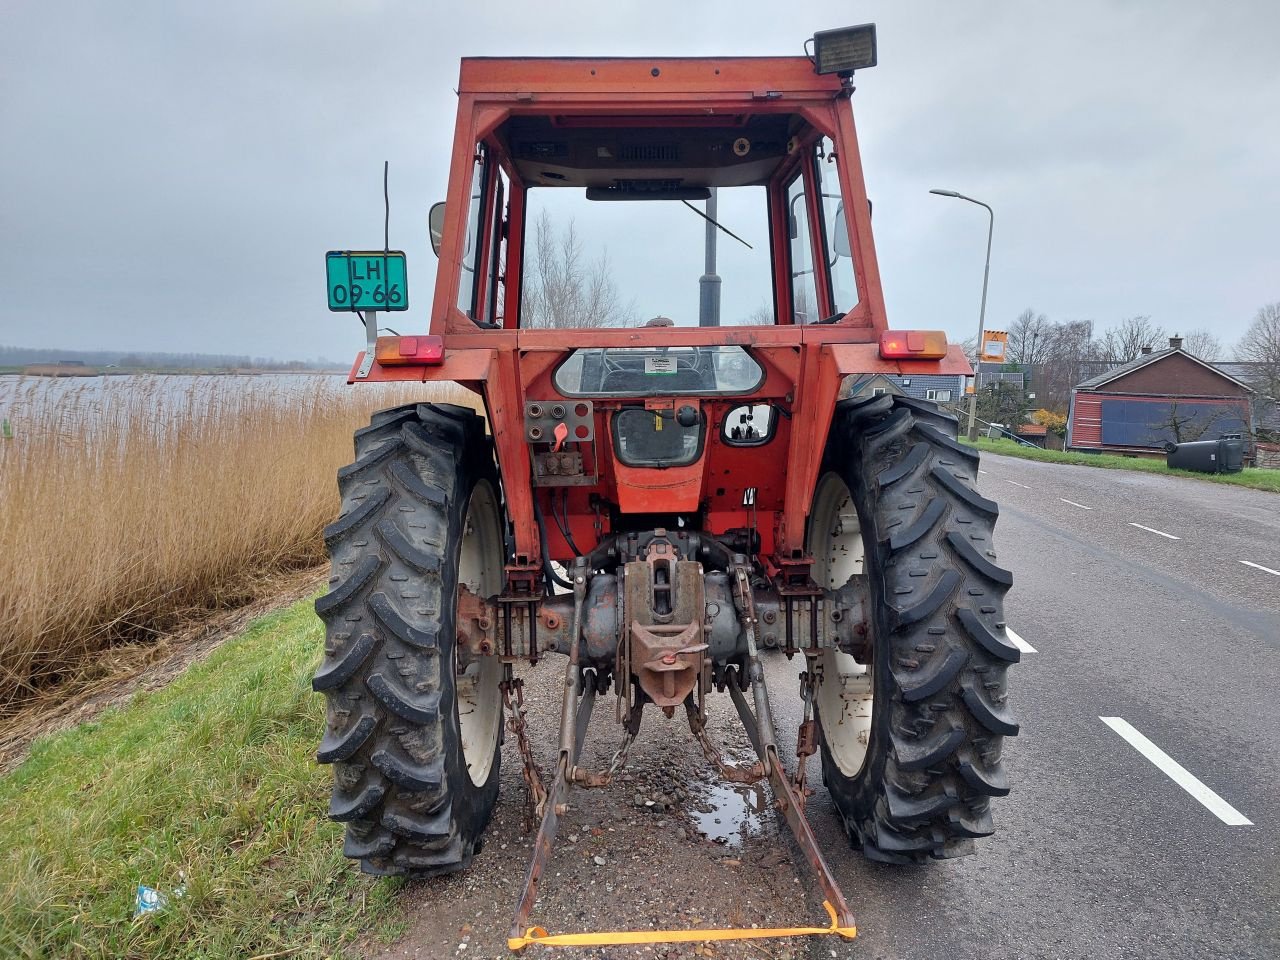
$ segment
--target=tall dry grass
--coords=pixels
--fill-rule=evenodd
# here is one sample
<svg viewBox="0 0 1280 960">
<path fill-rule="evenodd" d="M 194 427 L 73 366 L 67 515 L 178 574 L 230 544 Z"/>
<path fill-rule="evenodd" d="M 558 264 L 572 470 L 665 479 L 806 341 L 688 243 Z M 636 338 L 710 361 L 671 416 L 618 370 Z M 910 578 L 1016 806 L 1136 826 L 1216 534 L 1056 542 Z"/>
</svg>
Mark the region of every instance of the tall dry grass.
<svg viewBox="0 0 1280 960">
<path fill-rule="evenodd" d="M 352 431 L 367 422 L 370 411 L 414 400 L 446 399 L 467 404 L 472 395 L 461 389 L 412 384 L 348 387 L 337 378 L 120 377 L 69 384 L 41 379 L 3 382 L 0 414 L 12 423 L 13 439 L 0 439 L 0 712 L 65 679 L 92 674 L 112 646 L 144 641 L 195 616 L 262 597 L 282 575 L 323 561 L 322 527 L 337 515 L 336 470 L 352 458 Z"/>
</svg>

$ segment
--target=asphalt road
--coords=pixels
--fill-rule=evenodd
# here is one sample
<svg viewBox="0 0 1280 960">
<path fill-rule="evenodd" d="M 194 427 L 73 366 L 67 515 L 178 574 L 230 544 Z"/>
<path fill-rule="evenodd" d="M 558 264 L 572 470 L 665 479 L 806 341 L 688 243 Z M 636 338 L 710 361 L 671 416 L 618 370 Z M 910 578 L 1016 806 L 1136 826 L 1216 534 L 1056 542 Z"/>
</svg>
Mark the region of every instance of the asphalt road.
<svg viewBox="0 0 1280 960">
<path fill-rule="evenodd" d="M 821 831 L 859 922 L 860 935 L 846 955 L 873 958 L 1280 958 L 1280 576 L 1243 564 L 1244 560 L 1280 572 L 1280 496 L 1188 479 L 1042 463 L 987 455 L 978 487 L 1002 506 L 995 539 L 1002 564 L 1014 570 L 1015 584 L 1006 601 L 1008 623 L 1034 651 L 1010 672 L 1010 701 L 1023 733 L 1006 743 L 1005 762 L 1015 791 L 994 804 L 997 834 L 979 844 L 978 856 L 906 870 L 869 865 L 843 847 L 822 793 L 811 800 L 810 819 Z M 1121 717 L 1248 820 L 1250 825 L 1227 825 L 1099 718 Z"/>
<path fill-rule="evenodd" d="M 873 865 L 848 848 L 813 759 L 808 816 L 858 920 L 859 937 L 850 944 L 831 938 L 720 946 L 703 955 L 692 947 L 598 948 L 571 954 L 592 957 L 984 958 L 1280 958 L 1280 572 L 1280 530 L 1280 496 L 1179 478 L 1038 463 L 987 455 L 978 486 L 1002 505 L 995 546 L 1016 579 L 1005 608 L 1010 626 L 1030 649 L 1010 674 L 1010 706 L 1022 724 L 1021 736 L 1006 741 L 1005 761 L 1014 793 L 994 803 L 997 831 L 973 857 L 907 868 Z M 754 813 L 714 787 L 687 730 L 654 714 L 633 753 L 632 779 L 576 797 L 534 916 L 552 932 L 711 923 L 816 923 L 823 918 L 806 871 L 773 812 Z M 529 837 L 521 832 L 518 762 L 509 740 L 504 752 L 503 792 L 486 847 L 470 873 L 407 887 L 408 933 L 380 956 L 498 956 L 529 851 Z M 793 744 L 799 715 L 795 663 L 772 652 L 766 664 L 781 745 Z M 528 674 L 539 753 L 554 739 L 561 662 L 553 658 Z M 606 763 L 618 736 L 609 703 L 592 723 L 593 754 Z M 733 722 L 727 704 L 715 703 L 711 721 L 725 738 Z M 727 832 L 718 844 L 698 834 Z M 674 803 L 645 806 L 652 795 Z"/>
</svg>

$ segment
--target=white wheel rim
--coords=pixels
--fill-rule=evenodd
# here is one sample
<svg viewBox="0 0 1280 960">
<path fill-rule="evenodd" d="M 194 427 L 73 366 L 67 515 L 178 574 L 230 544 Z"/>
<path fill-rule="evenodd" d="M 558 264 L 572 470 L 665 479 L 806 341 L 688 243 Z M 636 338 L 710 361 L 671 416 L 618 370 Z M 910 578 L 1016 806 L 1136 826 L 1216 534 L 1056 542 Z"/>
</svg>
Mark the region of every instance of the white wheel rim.
<svg viewBox="0 0 1280 960">
<path fill-rule="evenodd" d="M 463 754 L 469 776 L 474 785 L 481 786 L 488 780 L 496 750 L 502 718 L 500 686 L 502 665 L 498 656 L 477 656 L 461 670 L 454 652 L 455 697 Z M 467 509 L 460 552 L 458 583 L 479 597 L 488 598 L 500 592 L 503 567 L 503 543 L 496 495 L 490 483 L 482 480 L 474 487 Z"/>
<path fill-rule="evenodd" d="M 871 665 L 858 663 L 853 656 L 828 648 L 820 659 L 822 674 L 815 701 L 829 755 L 844 776 L 853 778 L 864 766 L 871 731 L 874 696 Z M 831 590 L 844 586 L 850 578 L 864 575 L 864 547 L 859 521 L 850 491 L 837 473 L 824 474 L 819 482 L 810 516 L 807 550 L 814 559 L 813 576 L 819 586 Z"/>
</svg>

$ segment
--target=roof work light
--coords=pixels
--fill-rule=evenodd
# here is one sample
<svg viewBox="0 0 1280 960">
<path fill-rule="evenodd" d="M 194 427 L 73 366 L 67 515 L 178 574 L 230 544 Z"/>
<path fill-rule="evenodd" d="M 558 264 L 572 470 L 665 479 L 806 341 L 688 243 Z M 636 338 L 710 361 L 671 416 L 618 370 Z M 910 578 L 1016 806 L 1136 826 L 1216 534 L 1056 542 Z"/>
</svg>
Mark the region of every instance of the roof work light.
<svg viewBox="0 0 1280 960">
<path fill-rule="evenodd" d="M 847 75 L 858 69 L 873 67 L 877 64 L 876 29 L 874 22 L 860 25 L 831 30 L 816 32 L 812 39 L 814 46 L 813 60 L 816 73 Z"/>
</svg>

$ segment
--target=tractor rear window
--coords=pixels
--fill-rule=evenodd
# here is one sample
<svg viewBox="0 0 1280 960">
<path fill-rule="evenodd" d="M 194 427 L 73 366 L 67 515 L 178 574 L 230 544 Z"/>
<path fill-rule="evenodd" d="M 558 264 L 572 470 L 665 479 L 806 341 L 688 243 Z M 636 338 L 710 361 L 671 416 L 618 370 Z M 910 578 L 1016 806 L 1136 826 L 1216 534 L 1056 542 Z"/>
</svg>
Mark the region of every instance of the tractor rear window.
<svg viewBox="0 0 1280 960">
<path fill-rule="evenodd" d="M 637 326 L 656 316 L 670 317 L 676 326 L 699 327 L 704 310 L 712 315 L 705 325 L 733 326 L 775 323 L 767 193 L 764 185 L 718 187 L 714 208 L 704 199 L 682 202 L 656 189 L 634 189 L 641 200 L 605 202 L 595 198 L 625 191 L 546 187 L 539 178 L 527 192 L 523 289 L 520 325 L 525 328 L 579 329 Z M 703 298 L 708 282 L 716 288 L 716 308 Z M 673 179 L 668 187 L 674 197 L 682 190 L 697 191 Z M 710 226 L 703 216 L 710 211 L 723 230 Z"/>
<path fill-rule="evenodd" d="M 554 373 L 554 386 L 564 396 L 621 397 L 688 395 L 734 395 L 752 393 L 764 379 L 763 369 L 742 347 L 729 345 L 694 347 L 665 347 L 585 348 L 574 351 Z"/>
<path fill-rule="evenodd" d="M 628 466 L 659 467 L 685 466 L 700 458 L 703 438 L 703 426 L 700 419 L 686 426 L 680 423 L 674 410 L 648 410 L 636 407 L 619 410 L 613 419 L 614 447 L 619 459 Z"/>
</svg>

